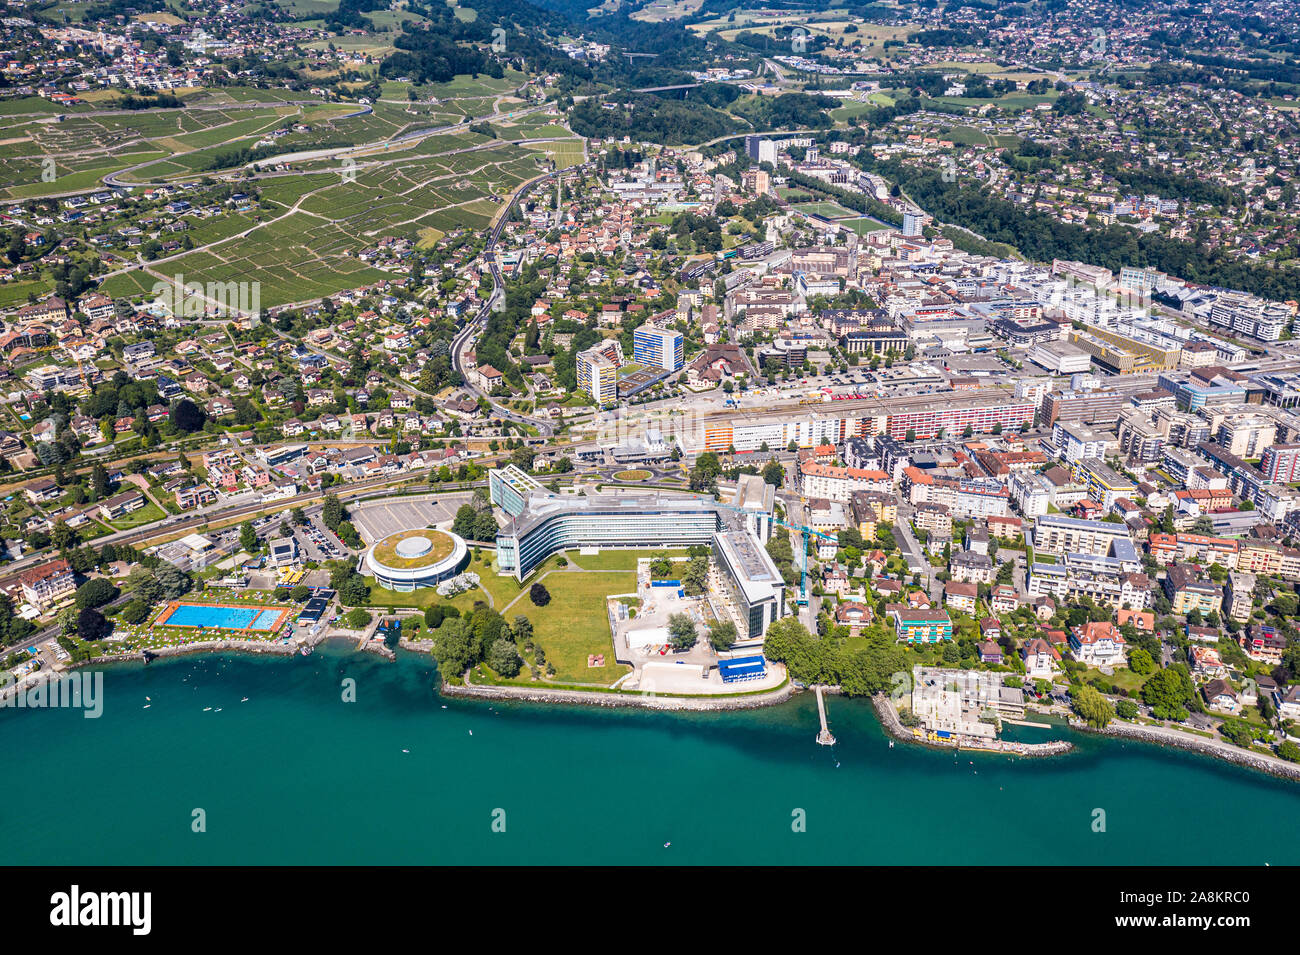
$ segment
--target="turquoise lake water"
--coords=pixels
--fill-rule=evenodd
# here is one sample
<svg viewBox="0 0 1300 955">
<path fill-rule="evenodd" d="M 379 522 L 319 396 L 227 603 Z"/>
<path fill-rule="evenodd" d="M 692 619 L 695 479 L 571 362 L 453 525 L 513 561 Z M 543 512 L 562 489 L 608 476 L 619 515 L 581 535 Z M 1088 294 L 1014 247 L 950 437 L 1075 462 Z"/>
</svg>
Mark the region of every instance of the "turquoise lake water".
<svg viewBox="0 0 1300 955">
<path fill-rule="evenodd" d="M 889 745 L 866 702 L 828 699 L 835 748 L 816 746 L 817 710 L 810 694 L 775 708 L 722 714 L 686 714 L 444 700 L 435 693 L 435 672 L 424 658 L 408 656 L 395 663 L 327 649 L 307 658 L 190 657 L 144 666 L 125 664 L 105 670 L 103 717 L 87 720 L 76 710 L 0 710 L 0 750 L 8 782 L 0 834 L 9 864 L 621 863 L 994 864 L 1300 864 L 1300 787 L 1192 754 L 1072 734 L 1079 749 L 1065 758 L 1032 761 Z M 195 808 L 205 810 L 207 832 L 190 831 Z M 342 702 L 344 678 L 355 680 L 356 703 Z M 1106 832 L 1093 832 L 1094 808 L 1105 810 Z M 791 831 L 797 809 L 803 811 L 807 831 Z"/>
</svg>

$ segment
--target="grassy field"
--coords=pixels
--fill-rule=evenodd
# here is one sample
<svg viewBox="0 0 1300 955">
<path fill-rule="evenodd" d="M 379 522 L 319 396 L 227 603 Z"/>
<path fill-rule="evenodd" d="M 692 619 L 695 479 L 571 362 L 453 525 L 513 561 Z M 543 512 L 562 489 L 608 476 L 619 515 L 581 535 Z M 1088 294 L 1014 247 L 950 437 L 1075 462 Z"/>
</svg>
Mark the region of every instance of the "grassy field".
<svg viewBox="0 0 1300 955">
<path fill-rule="evenodd" d="M 558 142 L 525 144 L 524 148 L 545 153 L 558 167 L 563 168 L 580 164 L 584 161 L 584 149 L 582 140 L 563 140 Z"/>
<path fill-rule="evenodd" d="M 698 11 L 703 5 L 703 0 L 652 0 L 652 2 L 632 13 L 630 18 L 636 20 L 655 23 L 683 18 Z"/>
<path fill-rule="evenodd" d="M 456 607 L 464 615 L 470 613 L 478 601 L 487 602 L 483 591 L 476 589 L 449 598 L 438 595 L 434 588 L 420 588 L 411 592 L 398 592 L 372 585 L 369 599 L 366 605 L 369 609 L 387 610 L 408 609 L 416 609 L 423 610 L 436 605 Z"/>
<path fill-rule="evenodd" d="M 565 552 L 564 556 L 573 566 L 592 571 L 635 571 L 638 560 L 655 556 L 659 554 L 666 554 L 670 557 L 685 557 L 688 553 L 683 549 L 607 549 L 596 555 L 583 555 L 576 551 Z"/>
<path fill-rule="evenodd" d="M 150 501 L 146 501 L 146 506 L 109 523 L 116 530 L 127 530 L 162 519 L 167 516 L 159 506 Z"/>
<path fill-rule="evenodd" d="M 53 289 L 53 283 L 45 280 L 38 281 L 12 281 L 0 284 L 0 308 L 5 308 L 26 303 L 33 294 L 38 298 L 43 296 Z"/>
<path fill-rule="evenodd" d="M 854 211 L 846 208 L 832 201 L 826 200 L 797 204 L 792 207 L 798 211 L 812 215 L 820 215 L 832 219 L 853 217 L 857 215 Z"/>
<path fill-rule="evenodd" d="M 955 144 L 984 146 L 990 144 L 990 137 L 983 132 L 970 126 L 955 126 L 943 133 L 943 137 L 951 141 Z"/>
<path fill-rule="evenodd" d="M 533 624 L 536 642 L 544 648 L 547 662 L 556 668 L 554 680 L 562 682 L 591 682 L 610 683 L 628 669 L 613 663 L 613 648 L 605 604 L 607 595 L 635 591 L 635 573 L 617 571 L 594 573 L 559 571 L 548 573 L 542 581 L 551 595 L 551 601 L 544 607 L 537 607 L 525 596 L 506 617 L 511 620 L 516 612 L 527 615 Z M 604 654 L 607 662 L 604 668 L 594 670 L 587 667 L 587 656 L 594 653 Z"/>
<path fill-rule="evenodd" d="M 358 108 L 346 104 L 286 103 L 288 99 L 306 100 L 306 94 L 283 90 L 226 89 L 197 91 L 187 102 L 232 107 L 228 109 L 159 109 L 93 116 L 78 115 L 78 106 L 58 108 L 65 118 L 53 123 L 54 106 L 36 97 L 0 102 L 0 197 L 29 198 L 93 187 L 106 175 L 140 165 L 123 178 L 142 182 L 196 174 L 216 168 L 221 157 L 239 148 L 252 148 L 271 131 L 297 123 L 309 128 L 278 137 L 275 147 L 291 152 L 344 143 L 356 145 L 383 141 L 410 130 L 459 121 L 465 116 L 491 113 L 497 97 L 522 82 L 522 74 L 513 73 L 502 79 L 460 77 L 455 82 L 422 88 L 418 93 L 445 102 L 377 102 L 369 114 L 351 115 Z M 508 138 L 527 138 L 542 135 L 569 136 L 568 131 L 548 125 L 548 119 L 529 116 L 512 125 Z M 438 150 L 423 143 L 410 151 L 427 155 Z M 404 96 L 405 84 L 390 84 Z M 111 100 L 95 106 L 111 109 Z"/>
<path fill-rule="evenodd" d="M 890 228 L 890 227 L 870 218 L 862 217 L 858 218 L 837 220 L 837 224 L 850 228 L 859 236 L 864 235 L 870 232 Z"/>
</svg>

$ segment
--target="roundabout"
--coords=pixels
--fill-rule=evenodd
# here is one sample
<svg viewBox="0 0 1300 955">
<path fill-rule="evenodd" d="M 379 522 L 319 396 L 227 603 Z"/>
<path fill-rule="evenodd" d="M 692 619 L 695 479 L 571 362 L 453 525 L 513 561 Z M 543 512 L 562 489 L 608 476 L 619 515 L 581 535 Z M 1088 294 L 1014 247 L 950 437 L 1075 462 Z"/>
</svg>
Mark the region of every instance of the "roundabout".
<svg viewBox="0 0 1300 955">
<path fill-rule="evenodd" d="M 627 469 L 616 472 L 612 476 L 613 479 L 621 482 L 642 482 L 650 479 L 654 476 L 649 470 L 641 469 Z"/>
<path fill-rule="evenodd" d="M 394 591 L 412 591 L 419 587 L 431 587 L 458 574 L 468 560 L 468 549 L 463 539 L 452 533 L 431 528 L 398 532 L 375 542 L 367 551 L 364 558 L 364 570 L 373 576 L 380 586 Z"/>
</svg>

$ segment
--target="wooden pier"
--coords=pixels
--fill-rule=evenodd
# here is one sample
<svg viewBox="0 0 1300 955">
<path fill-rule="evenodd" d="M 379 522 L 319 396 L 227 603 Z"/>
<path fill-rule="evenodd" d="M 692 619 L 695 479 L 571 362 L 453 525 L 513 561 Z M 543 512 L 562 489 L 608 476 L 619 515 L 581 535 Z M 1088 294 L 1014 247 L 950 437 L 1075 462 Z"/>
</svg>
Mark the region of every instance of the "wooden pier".
<svg viewBox="0 0 1300 955">
<path fill-rule="evenodd" d="M 822 686 L 818 685 L 814 687 L 817 702 L 820 725 L 820 729 L 816 739 L 817 743 L 823 745 L 834 745 L 836 740 L 829 730 L 828 725 Z"/>
</svg>

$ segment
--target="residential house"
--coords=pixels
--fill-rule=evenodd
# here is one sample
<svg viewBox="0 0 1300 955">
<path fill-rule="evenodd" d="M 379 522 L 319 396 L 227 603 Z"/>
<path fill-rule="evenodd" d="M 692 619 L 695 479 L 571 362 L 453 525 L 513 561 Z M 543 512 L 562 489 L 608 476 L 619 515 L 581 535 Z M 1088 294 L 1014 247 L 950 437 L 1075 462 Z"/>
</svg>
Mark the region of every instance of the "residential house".
<svg viewBox="0 0 1300 955">
<path fill-rule="evenodd" d="M 1207 683 L 1202 690 L 1203 695 L 1207 704 L 1211 709 L 1228 714 L 1235 714 L 1241 711 L 1241 706 L 1238 695 L 1231 685 L 1222 679 L 1214 679 Z"/>
<path fill-rule="evenodd" d="M 977 584 L 955 581 L 949 581 L 944 588 L 944 599 L 947 606 L 968 614 L 974 614 L 976 610 L 978 597 L 978 588 Z"/>
<path fill-rule="evenodd" d="M 899 642 L 915 643 L 931 643 L 952 639 L 952 623 L 948 614 L 942 610 L 926 609 L 913 609 L 901 604 L 890 604 L 885 607 L 887 615 L 895 622 L 896 638 Z"/>
<path fill-rule="evenodd" d="M 1116 625 L 1110 622 L 1094 622 L 1071 628 L 1069 636 L 1069 645 L 1075 659 L 1089 666 L 1113 666 L 1122 665 L 1126 658 L 1126 642 Z"/>
<path fill-rule="evenodd" d="M 62 600 L 72 595 L 76 591 L 75 576 L 68 561 L 61 558 L 29 569 L 20 574 L 20 584 L 25 600 L 43 612 L 50 609 Z"/>
<path fill-rule="evenodd" d="M 1035 637 L 1027 640 L 1021 651 L 1021 656 L 1024 663 L 1027 677 L 1034 679 L 1051 679 L 1057 670 L 1057 665 L 1061 659 L 1060 653 L 1045 639 L 1041 637 Z"/>
</svg>

